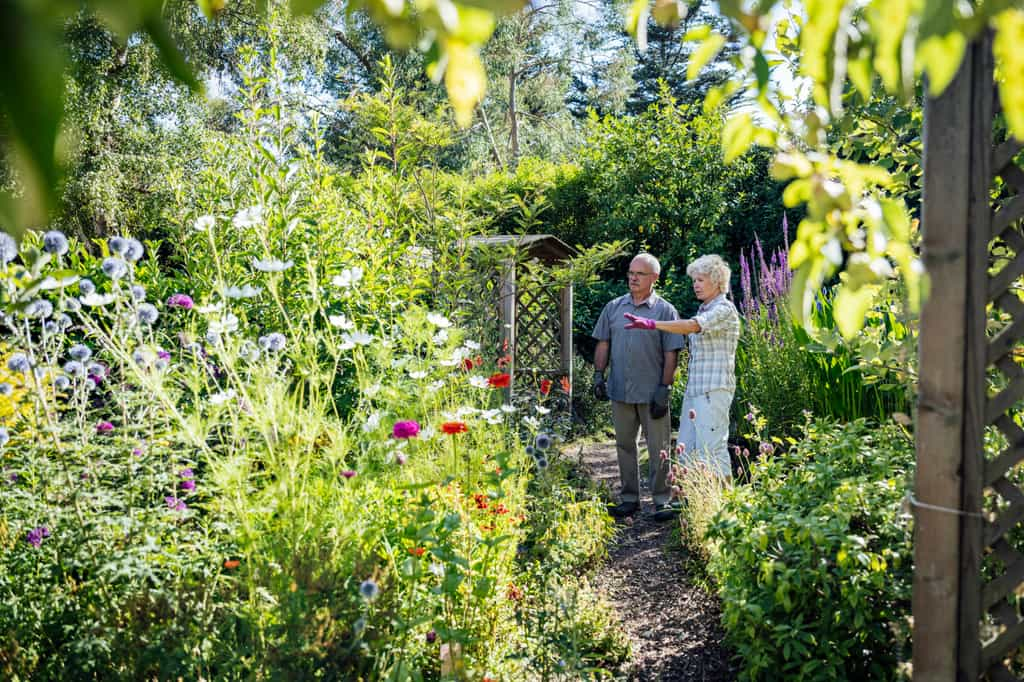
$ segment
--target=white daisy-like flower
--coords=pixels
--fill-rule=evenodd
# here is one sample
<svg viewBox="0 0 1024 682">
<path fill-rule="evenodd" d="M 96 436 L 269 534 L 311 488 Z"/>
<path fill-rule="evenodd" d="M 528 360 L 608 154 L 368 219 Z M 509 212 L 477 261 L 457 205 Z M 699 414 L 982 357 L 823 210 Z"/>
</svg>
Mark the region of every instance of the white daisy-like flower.
<svg viewBox="0 0 1024 682">
<path fill-rule="evenodd" d="M 237 330 L 239 326 L 239 320 L 237 316 L 232 313 L 228 313 L 218 319 L 209 321 L 208 330 L 218 335 L 227 333 L 231 333 Z"/>
<path fill-rule="evenodd" d="M 444 382 L 440 380 L 437 380 L 432 382 L 427 385 L 427 389 L 428 393 L 434 393 L 441 389 L 444 385 Z"/>
<path fill-rule="evenodd" d="M 262 272 L 273 273 L 282 272 L 290 268 L 295 264 L 293 260 L 284 261 L 277 259 L 268 259 L 262 260 L 253 258 L 251 262 L 253 268 L 258 271 Z"/>
<path fill-rule="evenodd" d="M 445 574 L 445 570 L 444 565 L 438 562 L 431 562 L 428 567 L 428 571 L 435 576 L 443 578 Z"/>
<path fill-rule="evenodd" d="M 506 403 L 501 405 L 499 409 L 508 414 L 514 413 L 518 410 L 516 407 L 510 404 Z"/>
<path fill-rule="evenodd" d="M 342 314 L 337 315 L 330 315 L 328 318 L 329 323 L 333 326 L 345 330 L 350 330 L 355 328 L 355 323 Z"/>
<path fill-rule="evenodd" d="M 332 284 L 342 288 L 348 288 L 353 286 L 361 280 L 364 274 L 363 268 L 356 266 L 355 267 L 346 269 L 332 279 Z"/>
<path fill-rule="evenodd" d="M 478 351 L 481 347 L 480 343 L 471 340 L 467 340 L 462 344 L 465 348 L 471 351 Z"/>
<path fill-rule="evenodd" d="M 346 335 L 342 340 L 342 341 L 339 345 L 339 350 L 345 351 L 350 350 L 354 348 L 356 344 Z"/>
<path fill-rule="evenodd" d="M 432 338 L 433 343 L 436 345 L 442 346 L 446 344 L 448 340 L 448 329 L 440 329 Z"/>
<path fill-rule="evenodd" d="M 351 333 L 347 333 L 342 336 L 343 343 L 347 341 L 354 343 L 352 344 L 366 345 L 370 344 L 374 339 L 373 335 L 359 331 L 355 331 Z"/>
<path fill-rule="evenodd" d="M 235 228 L 244 228 L 257 226 L 263 222 L 263 207 L 258 205 L 243 209 L 236 214 L 232 220 L 232 223 Z"/>
<path fill-rule="evenodd" d="M 235 299 L 253 298 L 259 295 L 263 289 L 259 287 L 254 287 L 250 284 L 246 284 L 241 287 L 235 286 L 229 286 L 224 291 L 224 296 L 228 298 Z"/>
<path fill-rule="evenodd" d="M 380 424 L 382 416 L 380 412 L 374 412 L 368 417 L 366 422 L 362 426 L 362 430 L 367 433 L 376 430 Z"/>
<path fill-rule="evenodd" d="M 409 373 L 410 378 L 418 380 L 424 378 L 429 374 L 425 371 L 421 371 L 413 371 Z"/>
<path fill-rule="evenodd" d="M 502 411 L 496 408 L 484 411 L 481 416 L 489 424 L 500 424 L 503 418 Z"/>
<path fill-rule="evenodd" d="M 235 389 L 228 389 L 228 390 L 217 393 L 210 396 L 209 400 L 212 405 L 221 405 L 226 403 L 235 398 L 236 394 Z"/>
<path fill-rule="evenodd" d="M 454 419 L 458 420 L 478 414 L 482 411 L 480 409 L 470 406 L 460 406 L 454 414 Z"/>
<path fill-rule="evenodd" d="M 476 388 L 486 389 L 490 386 L 487 378 L 482 376 L 476 375 L 472 375 L 469 379 L 469 383 Z"/>
<path fill-rule="evenodd" d="M 223 303 L 221 302 L 214 303 L 195 307 L 194 310 L 201 314 L 208 314 L 218 312 L 223 309 Z"/>
<path fill-rule="evenodd" d="M 364 394 L 371 398 L 378 394 L 382 387 L 379 381 L 369 386 L 364 390 Z"/>
<path fill-rule="evenodd" d="M 535 408 L 537 413 L 543 415 L 550 414 L 551 410 L 540 405 L 536 405 Z"/>
<path fill-rule="evenodd" d="M 94 307 L 99 307 L 108 305 L 113 302 L 116 298 L 114 294 L 99 294 L 94 292 L 80 298 L 81 304 Z"/>
<path fill-rule="evenodd" d="M 214 216 L 210 215 L 203 215 L 196 219 L 193 225 L 193 229 L 198 232 L 207 232 L 215 226 L 216 220 Z"/>
<path fill-rule="evenodd" d="M 525 424 L 534 429 L 539 428 L 540 424 L 539 420 L 534 417 L 530 416 L 525 416 L 522 420 Z"/>
<path fill-rule="evenodd" d="M 451 357 L 450 359 L 440 360 L 438 363 L 439 365 L 447 367 L 452 367 L 456 366 L 460 364 L 460 360 L 455 359 Z"/>
<path fill-rule="evenodd" d="M 427 318 L 428 322 L 439 328 L 448 328 L 453 324 L 445 316 L 435 313 L 428 313 Z"/>
<path fill-rule="evenodd" d="M 422 442 L 430 440 L 436 435 L 436 430 L 432 426 L 428 426 L 421 429 L 420 433 L 418 435 L 418 440 Z"/>
</svg>

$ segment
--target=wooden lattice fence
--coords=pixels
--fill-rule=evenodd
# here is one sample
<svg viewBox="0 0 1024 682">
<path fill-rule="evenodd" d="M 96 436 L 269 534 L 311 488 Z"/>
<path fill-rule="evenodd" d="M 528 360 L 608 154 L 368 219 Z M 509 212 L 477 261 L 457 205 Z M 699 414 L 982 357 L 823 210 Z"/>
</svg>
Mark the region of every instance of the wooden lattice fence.
<svg viewBox="0 0 1024 682">
<path fill-rule="evenodd" d="M 1015 160 L 1022 148 L 1020 142 L 995 140 L 993 121 L 999 121 L 989 36 L 972 45 L 960 74 L 944 95 L 926 103 L 922 255 L 933 286 L 921 318 L 917 475 L 915 498 L 914 678 L 926 680 L 1018 680 L 1024 671 L 1024 617 L 1021 609 L 1024 590 L 1024 432 L 1020 424 L 1024 382 L 1024 304 L 1021 299 L 1024 270 L 1024 172 Z"/>
</svg>

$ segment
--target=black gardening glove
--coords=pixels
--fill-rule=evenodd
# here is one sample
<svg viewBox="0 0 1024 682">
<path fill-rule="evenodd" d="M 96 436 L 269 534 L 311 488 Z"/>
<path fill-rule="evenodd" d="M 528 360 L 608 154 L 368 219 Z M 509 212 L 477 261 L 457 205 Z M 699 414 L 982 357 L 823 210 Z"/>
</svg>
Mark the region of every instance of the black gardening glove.
<svg viewBox="0 0 1024 682">
<path fill-rule="evenodd" d="M 607 389 L 603 372 L 595 371 L 593 382 L 593 394 L 595 398 L 600 401 L 605 401 L 609 400 Z"/>
<path fill-rule="evenodd" d="M 670 387 L 663 384 L 659 384 L 656 389 L 650 404 L 650 413 L 653 418 L 658 419 L 662 418 L 669 412 L 669 395 Z"/>
</svg>

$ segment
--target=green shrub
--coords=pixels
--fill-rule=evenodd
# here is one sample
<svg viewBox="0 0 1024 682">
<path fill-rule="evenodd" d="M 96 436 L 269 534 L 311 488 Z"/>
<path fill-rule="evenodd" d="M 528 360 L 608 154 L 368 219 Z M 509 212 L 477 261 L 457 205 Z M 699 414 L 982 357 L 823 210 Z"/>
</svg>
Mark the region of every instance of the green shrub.
<svg viewBox="0 0 1024 682">
<path fill-rule="evenodd" d="M 764 456 L 753 466 L 751 485 L 734 487 L 708 534 L 715 549 L 709 568 L 719 586 L 727 635 L 743 662 L 742 679 L 831 680 L 894 679 L 898 674 L 898 664 L 909 657 L 908 625 L 912 576 L 911 532 L 900 510 L 915 459 L 912 440 L 895 424 L 871 430 L 863 419 L 843 425 L 822 421 L 810 423 L 798 444 L 787 452 Z"/>
</svg>

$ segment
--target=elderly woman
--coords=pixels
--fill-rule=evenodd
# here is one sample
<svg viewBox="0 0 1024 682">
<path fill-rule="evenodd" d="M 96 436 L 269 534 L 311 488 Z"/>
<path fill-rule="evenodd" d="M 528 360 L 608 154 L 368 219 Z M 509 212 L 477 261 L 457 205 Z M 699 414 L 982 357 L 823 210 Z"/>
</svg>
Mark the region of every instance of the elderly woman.
<svg viewBox="0 0 1024 682">
<path fill-rule="evenodd" d="M 689 346 L 688 372 L 680 422 L 678 442 L 685 445 L 685 458 L 691 462 L 704 462 L 711 472 L 723 480 L 731 478 L 731 466 L 728 452 L 729 412 L 735 389 L 735 356 L 740 330 L 739 315 L 734 305 L 727 297 L 731 272 L 725 261 L 718 255 L 705 255 L 690 263 L 686 272 L 692 278 L 694 292 L 701 304 L 696 315 L 689 319 L 661 321 L 624 314 L 630 321 L 626 328 L 664 331 L 687 335 Z"/>
</svg>

